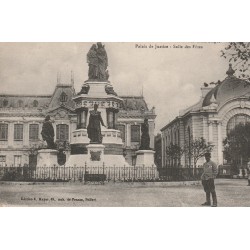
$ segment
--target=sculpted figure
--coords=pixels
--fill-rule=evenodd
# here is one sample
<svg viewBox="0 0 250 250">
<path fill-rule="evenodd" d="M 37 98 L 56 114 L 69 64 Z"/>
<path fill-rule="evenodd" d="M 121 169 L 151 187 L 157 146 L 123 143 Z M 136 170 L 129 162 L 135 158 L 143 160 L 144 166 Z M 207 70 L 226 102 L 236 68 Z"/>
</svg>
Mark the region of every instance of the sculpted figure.
<svg viewBox="0 0 250 250">
<path fill-rule="evenodd" d="M 98 42 L 97 44 L 97 48 L 98 66 L 98 79 L 101 80 L 107 80 L 108 76 L 108 72 L 107 70 L 108 64 L 108 60 L 106 51 L 104 45 L 101 44 L 103 43 Z"/>
<path fill-rule="evenodd" d="M 141 140 L 141 144 L 139 149 L 142 150 L 148 150 L 150 149 L 150 145 L 149 128 L 148 119 L 146 118 L 145 117 L 144 122 L 141 126 L 141 133 L 142 131 Z"/>
<path fill-rule="evenodd" d="M 87 62 L 89 66 L 89 70 L 88 73 L 89 80 L 96 80 L 103 81 L 107 81 L 109 77 L 109 73 L 107 69 L 108 65 L 108 59 L 106 51 L 104 45 L 103 46 L 101 42 L 98 42 L 97 45 L 93 44 L 89 51 L 87 55 Z"/>
<path fill-rule="evenodd" d="M 55 149 L 56 145 L 55 147 L 54 138 L 54 129 L 52 124 L 50 120 L 50 116 L 48 114 L 45 118 L 45 120 L 43 124 L 41 134 L 44 141 L 46 141 L 47 145 L 47 148 L 50 149 Z"/>
<path fill-rule="evenodd" d="M 89 51 L 87 55 L 87 62 L 89 66 L 89 68 L 88 75 L 89 79 L 97 79 L 98 77 L 98 61 L 97 52 L 97 48 L 95 44 L 93 44 Z"/>
<path fill-rule="evenodd" d="M 94 104 L 94 110 L 90 111 L 89 123 L 87 127 L 88 138 L 90 139 L 90 143 L 94 143 L 101 144 L 102 142 L 101 125 L 104 126 L 105 126 L 101 116 L 101 112 L 97 111 L 98 107 L 98 105 L 96 104 Z"/>
</svg>

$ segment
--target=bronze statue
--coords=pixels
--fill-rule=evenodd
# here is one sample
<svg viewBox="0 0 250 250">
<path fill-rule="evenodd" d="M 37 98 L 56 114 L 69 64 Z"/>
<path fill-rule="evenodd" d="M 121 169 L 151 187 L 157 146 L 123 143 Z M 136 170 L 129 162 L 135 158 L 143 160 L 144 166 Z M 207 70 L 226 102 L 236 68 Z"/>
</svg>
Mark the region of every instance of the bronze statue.
<svg viewBox="0 0 250 250">
<path fill-rule="evenodd" d="M 50 116 L 48 114 L 45 118 L 45 120 L 43 124 L 41 134 L 44 141 L 46 141 L 47 145 L 47 148 L 50 149 L 55 149 L 56 147 L 55 143 L 54 142 L 54 129 L 52 124 L 50 120 Z"/>
<path fill-rule="evenodd" d="M 102 126 L 105 126 L 101 116 L 101 112 L 97 111 L 98 105 L 96 104 L 94 104 L 94 110 L 90 111 L 89 123 L 87 127 L 88 138 L 90 139 L 90 143 L 94 143 L 101 144 L 102 142 L 101 125 L 102 123 Z"/>
<path fill-rule="evenodd" d="M 149 128 L 148 119 L 146 118 L 145 117 L 144 122 L 141 126 L 141 133 L 142 131 L 141 140 L 141 144 L 139 149 L 142 150 L 150 150 L 150 145 Z"/>
<path fill-rule="evenodd" d="M 89 51 L 87 55 L 87 62 L 89 66 L 89 69 L 88 74 L 89 80 L 96 80 L 103 81 L 107 81 L 109 77 L 109 74 L 107 69 L 108 65 L 108 59 L 105 47 L 102 43 L 98 42 L 97 45 L 93 44 Z"/>
<path fill-rule="evenodd" d="M 97 52 L 97 48 L 95 44 L 94 43 L 87 54 L 87 62 L 89 66 L 89 68 L 88 75 L 89 79 L 97 79 L 98 77 L 98 61 Z"/>
</svg>

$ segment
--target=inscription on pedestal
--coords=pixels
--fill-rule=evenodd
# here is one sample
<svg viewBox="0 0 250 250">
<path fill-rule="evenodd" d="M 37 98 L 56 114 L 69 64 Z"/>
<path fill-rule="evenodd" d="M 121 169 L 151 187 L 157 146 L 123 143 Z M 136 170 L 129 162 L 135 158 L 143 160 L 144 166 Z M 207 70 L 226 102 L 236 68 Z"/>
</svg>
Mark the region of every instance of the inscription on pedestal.
<svg viewBox="0 0 250 250">
<path fill-rule="evenodd" d="M 100 161 L 101 159 L 101 151 L 90 151 L 91 159 L 91 161 Z"/>
</svg>

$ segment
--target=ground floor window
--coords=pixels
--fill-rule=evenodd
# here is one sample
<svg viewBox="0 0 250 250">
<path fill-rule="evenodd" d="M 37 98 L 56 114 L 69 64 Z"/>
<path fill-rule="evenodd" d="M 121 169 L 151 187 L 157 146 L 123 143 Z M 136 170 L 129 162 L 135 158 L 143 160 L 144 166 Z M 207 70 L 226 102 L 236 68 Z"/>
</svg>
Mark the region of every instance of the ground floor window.
<svg viewBox="0 0 250 250">
<path fill-rule="evenodd" d="M 140 142 L 140 125 L 131 125 L 131 142 Z"/>
<path fill-rule="evenodd" d="M 39 138 L 39 125 L 37 124 L 30 124 L 29 127 L 29 140 L 38 140 Z"/>
<path fill-rule="evenodd" d="M 22 156 L 20 155 L 14 155 L 14 167 L 20 167 L 21 165 L 21 160 Z"/>
<path fill-rule="evenodd" d="M 121 137 L 123 142 L 125 142 L 125 125 L 119 124 L 118 126 L 117 124 L 117 128 L 121 133 Z"/>
<path fill-rule="evenodd" d="M 17 141 L 22 141 L 23 139 L 23 124 L 14 124 L 14 140 Z"/>
<path fill-rule="evenodd" d="M 0 167 L 6 166 L 6 156 L 4 155 L 0 155 Z"/>
<path fill-rule="evenodd" d="M 60 141 L 68 141 L 69 139 L 69 126 L 66 124 L 58 124 L 56 127 L 56 139 Z"/>
<path fill-rule="evenodd" d="M 9 140 L 8 139 L 8 124 L 0 124 L 0 140 L 5 141 Z"/>
</svg>

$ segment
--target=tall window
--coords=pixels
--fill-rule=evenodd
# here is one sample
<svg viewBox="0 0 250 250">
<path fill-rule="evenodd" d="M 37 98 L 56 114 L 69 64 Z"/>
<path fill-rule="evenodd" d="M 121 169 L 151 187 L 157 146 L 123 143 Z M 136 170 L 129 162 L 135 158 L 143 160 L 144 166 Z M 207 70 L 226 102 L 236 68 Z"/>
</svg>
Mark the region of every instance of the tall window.
<svg viewBox="0 0 250 250">
<path fill-rule="evenodd" d="M 125 125 L 119 124 L 118 126 L 117 124 L 117 128 L 121 133 L 121 137 L 123 142 L 125 142 Z"/>
<path fill-rule="evenodd" d="M 21 155 L 14 155 L 14 167 L 20 167 L 21 165 Z"/>
<path fill-rule="evenodd" d="M 14 124 L 14 140 L 17 141 L 22 141 L 23 139 L 23 124 Z"/>
<path fill-rule="evenodd" d="M 65 124 L 60 124 L 56 126 L 56 139 L 61 141 L 65 141 L 69 140 L 69 126 Z"/>
<path fill-rule="evenodd" d="M 38 102 L 39 101 L 35 100 L 33 102 L 33 107 L 38 107 Z"/>
<path fill-rule="evenodd" d="M 29 140 L 38 140 L 39 138 L 39 125 L 37 124 L 30 124 L 29 127 Z"/>
<path fill-rule="evenodd" d="M 234 116 L 228 121 L 227 128 L 227 133 L 228 135 L 230 131 L 234 129 L 236 125 L 241 124 L 245 125 L 248 122 L 250 122 L 250 116 L 249 116 L 245 114 L 238 114 Z"/>
<path fill-rule="evenodd" d="M 140 125 L 131 125 L 131 142 L 140 142 Z"/>
<path fill-rule="evenodd" d="M 1 167 L 6 166 L 6 156 L 4 155 L 0 155 L 0 165 Z"/>
<path fill-rule="evenodd" d="M 7 141 L 8 139 L 8 124 L 0 124 L 0 140 L 3 141 Z"/>
<path fill-rule="evenodd" d="M 18 100 L 18 107 L 23 107 L 23 101 L 22 100 Z"/>
</svg>

